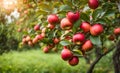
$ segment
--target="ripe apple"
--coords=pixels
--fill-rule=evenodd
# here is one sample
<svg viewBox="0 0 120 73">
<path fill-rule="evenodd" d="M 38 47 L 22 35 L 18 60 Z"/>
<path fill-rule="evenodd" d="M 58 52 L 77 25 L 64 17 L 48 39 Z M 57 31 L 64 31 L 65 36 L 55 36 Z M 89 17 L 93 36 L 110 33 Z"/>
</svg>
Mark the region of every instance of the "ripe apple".
<svg viewBox="0 0 120 73">
<path fill-rule="evenodd" d="M 26 38 L 23 38 L 22 41 L 23 44 L 27 44 Z"/>
<path fill-rule="evenodd" d="M 26 40 L 27 42 L 31 40 L 30 36 L 26 36 Z"/>
<path fill-rule="evenodd" d="M 92 49 L 93 47 L 93 45 L 91 41 L 89 40 L 87 40 L 82 46 L 82 50 L 84 51 L 88 51 Z"/>
<path fill-rule="evenodd" d="M 58 38 L 54 38 L 53 40 L 54 44 L 58 44 L 60 40 Z"/>
<path fill-rule="evenodd" d="M 48 53 L 50 50 L 48 46 L 47 46 L 43 48 L 43 52 L 46 53 Z"/>
<path fill-rule="evenodd" d="M 55 25 L 51 24 L 47 24 L 49 25 L 47 27 L 51 29 L 51 30 L 55 28 Z"/>
<path fill-rule="evenodd" d="M 72 58 L 73 54 L 72 53 L 69 49 L 65 48 L 61 51 L 61 58 L 65 61 L 66 61 Z"/>
<path fill-rule="evenodd" d="M 61 30 L 62 29 L 68 30 L 71 29 L 73 25 L 69 20 L 70 19 L 64 18 L 63 18 L 60 23 Z"/>
<path fill-rule="evenodd" d="M 71 40 L 73 38 L 70 36 L 65 36 L 66 41 L 67 40 Z"/>
<path fill-rule="evenodd" d="M 32 41 L 33 44 L 36 44 L 38 42 L 38 38 L 35 37 Z"/>
<path fill-rule="evenodd" d="M 40 29 L 40 25 L 35 25 L 34 28 L 35 32 L 36 31 Z"/>
<path fill-rule="evenodd" d="M 43 33 L 47 32 L 46 31 L 46 28 L 44 28 L 40 31 Z"/>
<path fill-rule="evenodd" d="M 36 37 L 36 40 L 42 40 L 43 38 L 44 37 L 40 34 L 36 35 L 35 39 Z"/>
<path fill-rule="evenodd" d="M 97 24 L 93 25 L 90 29 L 90 31 L 91 35 L 95 36 L 100 35 L 103 31 L 104 30 L 102 25 L 100 24 Z"/>
<path fill-rule="evenodd" d="M 80 16 L 78 11 L 74 13 L 72 12 L 68 12 L 66 16 L 69 20 L 69 21 L 73 23 L 77 21 L 78 20 Z"/>
<path fill-rule="evenodd" d="M 51 24 L 55 24 L 59 22 L 59 19 L 57 15 L 56 14 L 52 14 L 47 17 L 47 21 Z"/>
<path fill-rule="evenodd" d="M 46 37 L 45 36 L 45 33 L 41 33 L 42 38 Z"/>
<path fill-rule="evenodd" d="M 86 22 L 82 22 L 80 26 L 81 30 L 82 28 L 85 33 L 90 31 L 91 26 L 90 23 Z"/>
<path fill-rule="evenodd" d="M 96 9 L 98 7 L 99 3 L 99 1 L 97 0 L 89 0 L 88 5 L 91 9 Z"/>
<path fill-rule="evenodd" d="M 72 40 L 74 43 L 79 45 L 85 41 L 85 35 L 82 33 L 78 33 L 73 36 Z"/>
<path fill-rule="evenodd" d="M 115 35 L 119 35 L 120 33 L 120 27 L 114 29 L 114 33 Z"/>
<path fill-rule="evenodd" d="M 28 41 L 28 45 L 32 47 L 33 45 L 32 41 Z"/>
<path fill-rule="evenodd" d="M 78 64 L 79 62 L 79 58 L 76 56 L 74 56 L 68 61 L 69 65 L 74 66 Z"/>
</svg>

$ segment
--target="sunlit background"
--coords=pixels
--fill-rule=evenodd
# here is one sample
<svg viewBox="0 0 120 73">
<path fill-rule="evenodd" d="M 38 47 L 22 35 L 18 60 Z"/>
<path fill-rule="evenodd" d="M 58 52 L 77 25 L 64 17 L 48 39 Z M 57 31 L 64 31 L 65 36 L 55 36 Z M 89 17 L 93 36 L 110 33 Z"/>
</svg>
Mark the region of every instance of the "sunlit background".
<svg viewBox="0 0 120 73">
<path fill-rule="evenodd" d="M 0 11 L 2 11 L 6 13 L 6 14 L 10 14 L 5 16 L 5 17 L 8 21 L 9 24 L 11 22 L 14 21 L 11 17 L 11 16 L 15 18 L 15 19 L 19 18 L 20 12 L 19 14 L 18 10 L 22 3 L 22 0 L 0 0 Z"/>
</svg>

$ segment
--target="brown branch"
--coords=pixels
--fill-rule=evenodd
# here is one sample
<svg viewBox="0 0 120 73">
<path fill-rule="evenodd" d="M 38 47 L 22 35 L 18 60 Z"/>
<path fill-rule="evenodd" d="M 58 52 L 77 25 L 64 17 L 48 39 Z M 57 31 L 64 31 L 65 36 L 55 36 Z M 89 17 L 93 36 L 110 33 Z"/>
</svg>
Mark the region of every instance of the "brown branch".
<svg viewBox="0 0 120 73">
<path fill-rule="evenodd" d="M 120 41 L 117 45 L 116 49 L 113 55 L 113 59 L 114 69 L 115 73 L 120 73 Z"/>
<path fill-rule="evenodd" d="M 93 73 L 93 70 L 95 66 L 100 60 L 102 57 L 111 52 L 114 48 L 112 48 L 106 52 L 105 53 L 100 55 L 101 54 L 99 54 L 90 66 L 90 67 L 87 72 L 88 73 Z"/>
</svg>

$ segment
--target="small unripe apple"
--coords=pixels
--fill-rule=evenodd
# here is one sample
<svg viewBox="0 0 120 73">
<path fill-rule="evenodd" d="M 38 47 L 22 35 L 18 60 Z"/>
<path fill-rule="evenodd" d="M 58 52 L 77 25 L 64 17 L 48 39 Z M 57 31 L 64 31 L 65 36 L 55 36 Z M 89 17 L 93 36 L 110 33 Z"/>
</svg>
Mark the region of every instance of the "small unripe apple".
<svg viewBox="0 0 120 73">
<path fill-rule="evenodd" d="M 49 25 L 47 27 L 51 29 L 51 30 L 55 28 L 55 25 L 51 24 L 47 24 Z"/>
<path fill-rule="evenodd" d="M 120 27 L 114 29 L 114 33 L 115 35 L 119 35 L 120 33 Z"/>
<path fill-rule="evenodd" d="M 54 38 L 53 41 L 55 44 L 58 44 L 60 40 L 58 38 Z"/>
<path fill-rule="evenodd" d="M 43 52 L 46 53 L 48 53 L 50 50 L 48 46 L 47 46 L 43 48 Z"/>
<path fill-rule="evenodd" d="M 76 56 L 74 56 L 68 61 L 69 65 L 74 66 L 78 64 L 79 62 L 79 58 Z"/>
<path fill-rule="evenodd" d="M 67 18 L 63 18 L 60 23 L 61 30 L 62 29 L 68 30 L 71 29 L 73 25 Z"/>
<path fill-rule="evenodd" d="M 103 31 L 104 30 L 102 25 L 100 24 L 97 24 L 93 25 L 90 29 L 90 31 L 91 35 L 95 36 L 100 35 Z"/>
<path fill-rule="evenodd" d="M 89 0 L 88 5 L 91 9 L 96 9 L 99 5 L 99 1 L 97 0 Z"/>
<path fill-rule="evenodd" d="M 35 25 L 34 28 L 35 32 L 36 31 L 40 29 L 40 25 Z"/>
<path fill-rule="evenodd" d="M 72 40 L 74 43 L 79 45 L 85 41 L 85 35 L 82 33 L 78 33 L 73 36 Z"/>
<path fill-rule="evenodd" d="M 77 12 L 73 13 L 75 12 L 68 12 L 66 16 L 69 20 L 69 21 L 73 23 L 77 21 L 78 20 L 80 16 L 78 10 Z"/>
<path fill-rule="evenodd" d="M 87 40 L 82 46 L 82 50 L 84 51 L 88 51 L 92 49 L 93 47 L 93 45 L 91 41 L 89 40 Z"/>
<path fill-rule="evenodd" d="M 113 41 L 115 38 L 115 36 L 113 35 L 109 35 L 108 38 L 109 40 Z"/>
<path fill-rule="evenodd" d="M 59 19 L 57 15 L 56 14 L 52 14 L 47 17 L 47 21 L 51 24 L 55 24 L 59 22 Z"/>
<path fill-rule="evenodd" d="M 82 28 L 85 33 L 90 31 L 91 26 L 90 23 L 86 22 L 82 22 L 80 26 L 81 30 Z"/>
<path fill-rule="evenodd" d="M 71 51 L 69 49 L 65 48 L 61 51 L 61 58 L 65 61 L 71 59 L 73 55 Z"/>
</svg>

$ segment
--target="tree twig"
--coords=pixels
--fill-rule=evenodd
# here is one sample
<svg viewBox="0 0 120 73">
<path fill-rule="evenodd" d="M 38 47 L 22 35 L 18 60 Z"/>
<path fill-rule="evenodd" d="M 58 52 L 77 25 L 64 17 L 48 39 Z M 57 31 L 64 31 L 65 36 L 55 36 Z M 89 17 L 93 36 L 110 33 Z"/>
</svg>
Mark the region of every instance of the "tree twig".
<svg viewBox="0 0 120 73">
<path fill-rule="evenodd" d="M 96 58 L 90 66 L 90 67 L 87 72 L 88 73 L 93 73 L 93 70 L 95 66 L 100 60 L 102 57 L 111 52 L 114 48 L 115 47 L 112 48 L 103 54 L 96 55 L 98 56 Z"/>
</svg>

